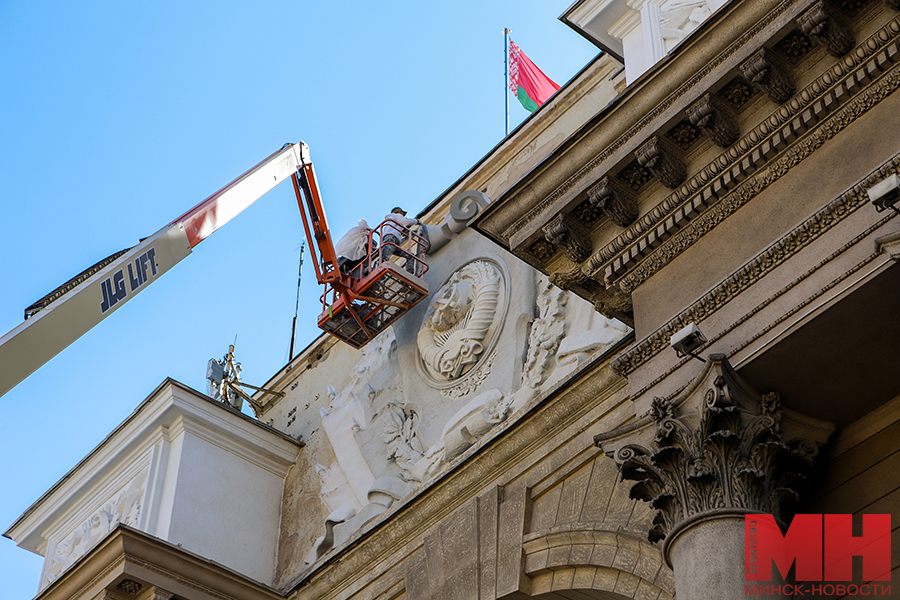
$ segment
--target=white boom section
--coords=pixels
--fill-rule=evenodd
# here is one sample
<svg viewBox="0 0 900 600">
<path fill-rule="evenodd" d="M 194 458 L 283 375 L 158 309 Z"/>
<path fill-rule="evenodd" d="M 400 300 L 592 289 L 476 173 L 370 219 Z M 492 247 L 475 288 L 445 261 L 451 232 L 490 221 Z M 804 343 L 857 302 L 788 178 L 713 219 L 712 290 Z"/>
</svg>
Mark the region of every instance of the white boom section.
<svg viewBox="0 0 900 600">
<path fill-rule="evenodd" d="M 0 338 L 0 397 L 7 392 L 191 253 L 193 247 L 299 169 L 303 160 L 308 161 L 308 147 L 303 142 L 284 147 L 202 202 L 171 224 L 149 237 L 79 285 Z"/>
<path fill-rule="evenodd" d="M 191 249 L 181 224 L 171 226 L 146 239 L 140 244 L 14 329 L 0 339 L 0 395 L 4 394 L 88 331 L 190 253 Z"/>
</svg>

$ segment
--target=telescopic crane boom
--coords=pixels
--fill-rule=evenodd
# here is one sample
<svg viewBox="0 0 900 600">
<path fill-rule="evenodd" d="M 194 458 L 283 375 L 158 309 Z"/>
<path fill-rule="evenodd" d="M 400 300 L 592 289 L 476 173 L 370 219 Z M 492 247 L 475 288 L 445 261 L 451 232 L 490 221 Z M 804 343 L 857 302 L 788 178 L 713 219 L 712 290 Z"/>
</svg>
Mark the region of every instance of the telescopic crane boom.
<svg viewBox="0 0 900 600">
<path fill-rule="evenodd" d="M 394 263 L 381 260 L 377 248 L 379 231 L 370 231 L 366 272 L 342 273 L 339 269 L 307 144 L 302 142 L 285 146 L 136 246 L 104 260 L 71 280 L 26 310 L 26 320 L 0 339 L 0 397 L 190 254 L 194 247 L 285 179 L 292 178 L 311 251 L 314 255 L 317 280 L 327 288 L 323 298 L 323 316 L 318 319 L 320 327 L 357 347 L 366 343 L 427 294 L 427 287 L 414 273 L 404 277 Z M 425 271 L 423 239 L 410 233 L 404 240 L 418 276 Z M 390 281 L 395 273 L 404 284 L 398 287 Z M 352 320 L 354 327 L 335 321 L 338 317 Z M 325 304 L 330 293 L 332 302 Z"/>
</svg>

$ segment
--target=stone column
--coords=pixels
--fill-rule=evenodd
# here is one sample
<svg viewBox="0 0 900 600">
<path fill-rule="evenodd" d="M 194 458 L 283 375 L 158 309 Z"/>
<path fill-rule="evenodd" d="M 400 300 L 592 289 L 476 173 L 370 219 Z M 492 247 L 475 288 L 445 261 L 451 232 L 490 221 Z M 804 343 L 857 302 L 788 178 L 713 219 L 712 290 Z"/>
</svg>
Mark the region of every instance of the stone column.
<svg viewBox="0 0 900 600">
<path fill-rule="evenodd" d="M 617 462 L 624 479 L 634 480 L 630 496 L 647 502 L 657 513 L 647 537 L 652 542 L 661 541 L 663 558 L 673 570 L 678 600 L 736 600 L 744 597 L 744 515 L 751 513 L 773 514 L 782 527 L 790 517 L 814 457 L 833 431 L 833 425 L 799 415 L 782 406 L 777 393 L 759 394 L 733 370 L 724 355 L 711 355 L 702 373 L 672 400 L 654 398 L 650 411 L 628 426 L 595 437 L 595 443 Z"/>
</svg>

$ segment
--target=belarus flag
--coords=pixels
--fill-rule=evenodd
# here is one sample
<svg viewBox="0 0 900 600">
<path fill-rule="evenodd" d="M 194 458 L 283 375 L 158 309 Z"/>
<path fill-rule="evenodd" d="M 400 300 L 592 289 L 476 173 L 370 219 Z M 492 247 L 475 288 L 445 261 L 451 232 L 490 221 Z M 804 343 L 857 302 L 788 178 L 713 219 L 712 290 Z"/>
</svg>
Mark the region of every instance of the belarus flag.
<svg viewBox="0 0 900 600">
<path fill-rule="evenodd" d="M 532 113 L 561 87 L 555 83 L 544 74 L 519 48 L 510 38 L 509 43 L 510 77 L 510 89 L 516 96 L 526 110 Z"/>
</svg>

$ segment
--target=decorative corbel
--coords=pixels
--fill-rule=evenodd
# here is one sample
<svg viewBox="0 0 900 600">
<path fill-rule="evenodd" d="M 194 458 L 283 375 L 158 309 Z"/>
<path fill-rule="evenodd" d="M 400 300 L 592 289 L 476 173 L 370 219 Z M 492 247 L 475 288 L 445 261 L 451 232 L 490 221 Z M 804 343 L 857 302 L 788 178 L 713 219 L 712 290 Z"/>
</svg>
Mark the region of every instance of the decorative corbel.
<svg viewBox="0 0 900 600">
<path fill-rule="evenodd" d="M 136 596 L 144 589 L 144 585 L 136 581 L 129 579 L 124 579 L 116 585 L 116 590 L 124 593 L 130 596 Z"/>
<path fill-rule="evenodd" d="M 568 271 L 558 271 L 550 274 L 549 279 L 550 283 L 559 288 L 565 291 L 570 291 L 573 286 L 578 286 L 583 288 L 591 283 L 592 280 L 586 275 L 583 272 L 578 266 L 573 269 Z"/>
<path fill-rule="evenodd" d="M 640 165 L 649 171 L 667 187 L 674 188 L 678 187 L 686 178 L 686 170 L 683 163 L 672 148 L 659 136 L 653 136 L 635 151 L 635 155 Z"/>
<path fill-rule="evenodd" d="M 565 213 L 560 213 L 543 228 L 544 236 L 547 241 L 563 250 L 573 262 L 580 263 L 587 259 L 591 251 L 591 245 L 587 234 L 582 228 L 576 219 Z"/>
<path fill-rule="evenodd" d="M 622 292 L 616 288 L 602 288 L 590 297 L 595 310 L 605 317 L 618 320 L 633 329 L 634 327 L 634 320 L 632 300 L 630 294 Z"/>
<path fill-rule="evenodd" d="M 612 181 L 611 177 L 602 177 L 588 192 L 589 203 L 602 210 L 608 218 L 619 226 L 626 227 L 635 221 L 638 215 L 638 208 L 628 193 Z"/>
<path fill-rule="evenodd" d="M 824 47 L 828 53 L 836 57 L 842 56 L 851 50 L 855 44 L 855 40 L 851 31 L 842 23 L 840 18 L 829 8 L 824 0 L 819 0 L 797 18 L 796 22 L 802 32 L 807 36 Z"/>
<path fill-rule="evenodd" d="M 782 103 L 788 100 L 795 91 L 795 84 L 789 71 L 769 48 L 762 47 L 739 67 L 744 78 L 767 94 L 775 103 Z"/>
<path fill-rule="evenodd" d="M 686 108 L 686 112 L 691 123 L 702 131 L 712 139 L 714 143 L 723 148 L 727 147 L 736 141 L 739 135 L 739 129 L 733 112 L 724 103 L 707 93 L 696 102 Z"/>
<path fill-rule="evenodd" d="M 876 238 L 875 243 L 876 251 L 882 253 L 895 262 L 900 262 L 900 232 L 896 232 Z"/>
<path fill-rule="evenodd" d="M 475 190 L 468 190 L 458 194 L 452 199 L 449 212 L 439 226 L 423 225 L 417 233 L 425 238 L 428 243 L 427 248 L 427 254 L 431 255 L 444 246 L 455 236 L 464 230 L 490 203 L 490 199 L 483 192 Z"/>
</svg>

